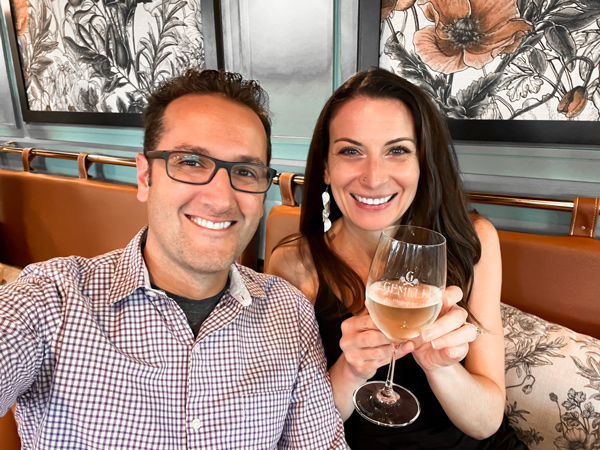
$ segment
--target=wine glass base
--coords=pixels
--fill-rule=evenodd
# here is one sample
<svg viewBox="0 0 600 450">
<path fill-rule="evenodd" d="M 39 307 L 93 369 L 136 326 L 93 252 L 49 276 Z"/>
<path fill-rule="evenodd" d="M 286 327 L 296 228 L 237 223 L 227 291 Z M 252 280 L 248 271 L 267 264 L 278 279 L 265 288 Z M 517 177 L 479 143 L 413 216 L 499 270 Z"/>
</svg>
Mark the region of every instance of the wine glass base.
<svg viewBox="0 0 600 450">
<path fill-rule="evenodd" d="M 416 420 L 420 413 L 420 405 L 417 399 L 410 391 L 396 384 L 391 385 L 393 389 L 401 398 L 394 403 L 388 404 L 382 402 L 377 398 L 377 394 L 386 384 L 381 381 L 371 381 L 357 388 L 354 393 L 354 402 L 356 410 L 362 417 L 371 422 L 381 426 L 392 427 L 402 427 L 411 424 Z"/>
</svg>

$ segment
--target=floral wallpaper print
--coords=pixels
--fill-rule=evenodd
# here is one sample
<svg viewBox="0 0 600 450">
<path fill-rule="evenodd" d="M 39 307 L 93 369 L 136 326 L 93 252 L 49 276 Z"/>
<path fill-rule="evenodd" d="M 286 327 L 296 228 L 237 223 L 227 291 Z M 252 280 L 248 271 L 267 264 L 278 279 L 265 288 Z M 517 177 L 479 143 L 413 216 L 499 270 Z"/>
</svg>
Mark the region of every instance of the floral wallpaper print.
<svg viewBox="0 0 600 450">
<path fill-rule="evenodd" d="M 13 0 L 13 15 L 19 43 L 21 60 L 30 110 L 41 111 L 140 113 L 145 105 L 147 96 L 166 79 L 174 77 L 190 66 L 205 67 L 200 1 L 157 0 Z"/>
<path fill-rule="evenodd" d="M 380 66 L 403 76 L 426 90 L 448 117 L 459 119 L 509 120 L 513 119 L 570 120 L 600 121 L 600 0 L 382 0 Z"/>
<path fill-rule="evenodd" d="M 600 450 L 600 340 L 580 334 L 503 304 L 502 311 L 506 354 L 505 361 L 507 400 L 506 413 L 511 424 L 521 439 L 532 449 L 585 450 Z"/>
</svg>

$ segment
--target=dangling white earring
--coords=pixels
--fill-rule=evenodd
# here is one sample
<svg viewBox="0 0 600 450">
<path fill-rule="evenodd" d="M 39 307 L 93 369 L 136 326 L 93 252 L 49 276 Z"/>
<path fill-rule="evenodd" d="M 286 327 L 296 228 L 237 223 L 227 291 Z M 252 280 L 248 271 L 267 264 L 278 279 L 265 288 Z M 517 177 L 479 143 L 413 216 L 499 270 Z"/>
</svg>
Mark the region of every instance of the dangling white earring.
<svg viewBox="0 0 600 450">
<path fill-rule="evenodd" d="M 328 191 L 330 186 L 326 186 L 326 188 L 322 195 L 323 208 L 322 217 L 324 228 L 324 232 L 327 232 L 331 227 L 331 222 L 329 218 L 330 212 L 330 195 Z"/>
</svg>

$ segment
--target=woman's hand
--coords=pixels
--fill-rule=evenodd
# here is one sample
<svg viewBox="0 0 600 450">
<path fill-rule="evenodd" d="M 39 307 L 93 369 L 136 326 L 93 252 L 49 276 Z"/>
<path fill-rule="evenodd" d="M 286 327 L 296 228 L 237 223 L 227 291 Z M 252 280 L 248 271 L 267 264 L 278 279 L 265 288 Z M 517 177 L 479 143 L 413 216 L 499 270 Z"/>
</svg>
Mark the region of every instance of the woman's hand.
<svg viewBox="0 0 600 450">
<path fill-rule="evenodd" d="M 340 345 L 346 361 L 355 377 L 365 380 L 373 377 L 379 367 L 390 363 L 392 352 L 392 347 L 388 339 L 377 327 L 373 322 L 369 314 L 354 316 L 344 321 L 341 326 L 342 334 Z M 414 348 L 413 343 L 405 343 L 396 352 L 396 358 L 403 356 Z"/>
<path fill-rule="evenodd" d="M 442 302 L 443 302 L 441 311 L 435 322 L 421 332 L 419 338 L 413 340 L 415 347 L 413 354 L 416 361 L 425 371 L 431 371 L 443 367 L 448 367 L 461 361 L 467 355 L 469 348 L 469 342 L 473 341 L 476 336 L 477 331 L 475 327 L 465 323 L 468 313 L 462 308 L 456 305 L 462 297 L 462 290 L 456 286 L 449 286 L 444 292 Z"/>
</svg>

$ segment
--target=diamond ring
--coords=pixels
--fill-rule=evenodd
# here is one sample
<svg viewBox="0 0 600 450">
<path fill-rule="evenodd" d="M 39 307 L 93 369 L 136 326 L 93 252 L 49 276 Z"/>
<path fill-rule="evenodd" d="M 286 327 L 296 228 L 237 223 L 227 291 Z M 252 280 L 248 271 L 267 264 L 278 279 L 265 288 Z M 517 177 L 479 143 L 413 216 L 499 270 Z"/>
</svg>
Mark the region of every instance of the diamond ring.
<svg viewBox="0 0 600 450">
<path fill-rule="evenodd" d="M 465 320 L 464 325 L 470 325 L 474 327 L 476 331 L 476 335 L 468 342 L 472 342 L 474 341 L 483 334 L 483 330 L 479 327 L 471 322 L 466 321 Z"/>
</svg>

